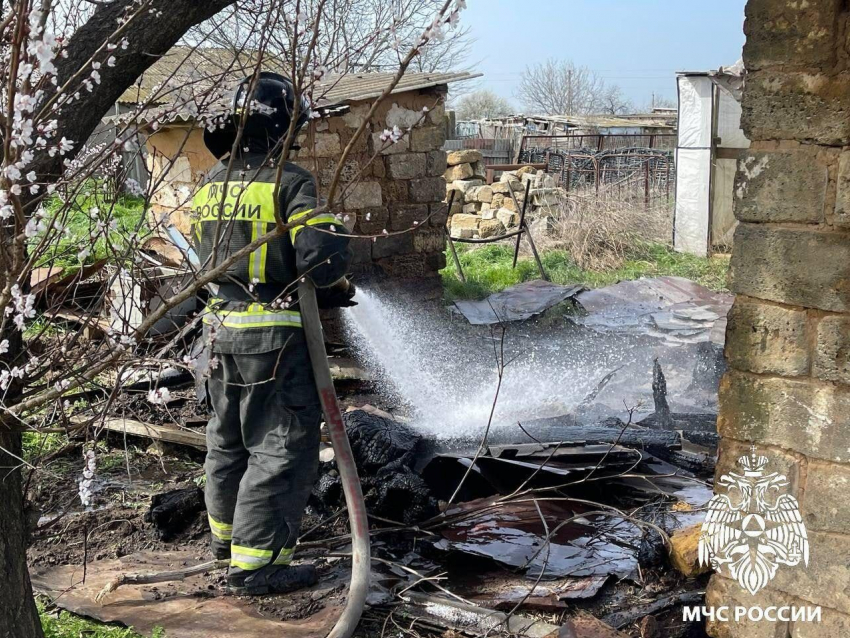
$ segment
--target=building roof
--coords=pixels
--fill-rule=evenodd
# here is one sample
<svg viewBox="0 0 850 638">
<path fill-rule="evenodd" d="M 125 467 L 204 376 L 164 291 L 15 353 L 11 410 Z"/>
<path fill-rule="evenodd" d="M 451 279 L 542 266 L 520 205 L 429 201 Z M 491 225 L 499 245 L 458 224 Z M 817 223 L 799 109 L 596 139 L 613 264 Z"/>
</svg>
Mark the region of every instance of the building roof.
<svg viewBox="0 0 850 638">
<path fill-rule="evenodd" d="M 148 103 L 153 107 L 193 102 L 211 105 L 224 99 L 238 81 L 253 73 L 259 57 L 257 52 L 236 52 L 221 48 L 196 48 L 177 46 L 161 57 L 129 88 L 119 98 L 118 102 L 129 106 Z M 395 75 L 392 71 L 379 73 L 327 74 L 313 89 L 313 101 L 320 107 L 329 107 L 379 97 Z M 449 72 L 445 73 L 406 73 L 392 92 L 393 94 L 430 88 L 481 76 L 468 72 Z M 282 60 L 265 54 L 260 64 L 264 70 L 285 73 Z M 180 109 L 175 118 L 191 118 L 191 109 Z"/>
<path fill-rule="evenodd" d="M 676 128 L 676 113 L 650 113 L 646 114 L 610 115 L 604 114 L 578 115 L 552 115 L 528 116 L 526 120 L 563 124 L 571 128 L 632 128 L 636 127 L 647 128 Z"/>
</svg>

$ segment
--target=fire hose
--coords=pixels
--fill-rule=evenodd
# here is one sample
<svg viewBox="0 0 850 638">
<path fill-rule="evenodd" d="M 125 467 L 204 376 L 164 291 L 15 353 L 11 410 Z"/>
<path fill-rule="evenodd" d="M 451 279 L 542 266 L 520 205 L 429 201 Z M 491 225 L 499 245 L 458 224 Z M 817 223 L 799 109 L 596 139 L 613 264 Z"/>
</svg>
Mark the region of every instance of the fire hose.
<svg viewBox="0 0 850 638">
<path fill-rule="evenodd" d="M 299 303 L 303 326 L 316 384 L 342 484 L 348 511 L 352 540 L 352 569 L 350 586 L 345 608 L 327 638 L 349 638 L 355 630 L 363 611 L 369 588 L 371 566 L 368 521 L 360 481 L 338 403 L 328 363 L 314 284 L 308 278 L 304 278 L 299 285 Z"/>
<path fill-rule="evenodd" d="M 360 481 L 338 403 L 328 363 L 314 283 L 306 276 L 299 284 L 299 303 L 303 327 L 316 385 L 334 452 L 348 510 L 352 541 L 352 571 L 346 606 L 327 638 L 349 638 L 355 630 L 363 611 L 370 584 L 371 561 L 368 522 Z M 200 266 L 198 256 L 179 231 L 169 224 L 166 231 L 194 266 Z"/>
</svg>

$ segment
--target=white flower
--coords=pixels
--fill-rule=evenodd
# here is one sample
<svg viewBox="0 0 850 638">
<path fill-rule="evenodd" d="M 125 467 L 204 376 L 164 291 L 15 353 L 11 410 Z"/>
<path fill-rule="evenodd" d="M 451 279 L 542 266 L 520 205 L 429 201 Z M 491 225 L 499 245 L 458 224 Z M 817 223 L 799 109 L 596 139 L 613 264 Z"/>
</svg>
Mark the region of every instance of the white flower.
<svg viewBox="0 0 850 638">
<path fill-rule="evenodd" d="M 26 175 L 26 179 L 30 182 L 35 182 L 37 178 L 35 171 L 31 171 Z"/>
<path fill-rule="evenodd" d="M 396 143 L 403 137 L 403 133 L 399 127 L 396 125 L 391 129 L 386 129 L 382 132 L 380 138 L 382 142 L 391 141 L 392 144 Z"/>
<path fill-rule="evenodd" d="M 171 400 L 171 395 L 168 388 L 162 387 L 164 388 L 158 388 L 150 391 L 147 396 L 147 400 L 151 403 L 157 405 L 163 405 Z"/>
<path fill-rule="evenodd" d="M 67 152 L 71 151 L 73 149 L 74 143 L 63 136 L 59 144 L 60 154 L 63 155 Z"/>
<path fill-rule="evenodd" d="M 20 179 L 21 175 L 21 172 L 17 166 L 13 164 L 9 164 L 4 170 L 4 173 L 6 177 L 12 181 L 16 181 Z"/>
<path fill-rule="evenodd" d="M 116 61 L 116 60 L 115 56 L 110 56 L 107 60 L 107 66 L 111 67 L 115 67 Z"/>
<path fill-rule="evenodd" d="M 0 343 L 0 355 L 7 353 L 9 350 L 9 343 L 8 339 L 3 339 Z"/>
<path fill-rule="evenodd" d="M 78 490 L 80 499 L 83 506 L 87 508 L 91 505 L 92 493 L 91 489 L 95 475 L 96 469 L 96 457 L 93 449 L 86 450 L 83 455 L 84 461 L 84 465 L 81 477 L 78 482 Z"/>
</svg>

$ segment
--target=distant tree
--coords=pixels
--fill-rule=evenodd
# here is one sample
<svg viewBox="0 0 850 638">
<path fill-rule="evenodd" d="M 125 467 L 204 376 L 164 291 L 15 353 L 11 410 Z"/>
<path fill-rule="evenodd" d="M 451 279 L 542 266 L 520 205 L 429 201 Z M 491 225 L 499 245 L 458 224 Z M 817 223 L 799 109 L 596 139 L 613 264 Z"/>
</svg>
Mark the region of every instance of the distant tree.
<svg viewBox="0 0 850 638">
<path fill-rule="evenodd" d="M 646 103 L 642 109 L 642 112 L 650 113 L 654 108 L 672 108 L 674 109 L 678 107 L 678 103 L 676 99 L 653 94 L 651 100 Z"/>
<path fill-rule="evenodd" d="M 456 115 L 458 120 L 472 120 L 485 119 L 509 115 L 513 112 L 513 108 L 509 101 L 489 90 L 481 89 L 465 95 L 458 100 L 456 108 Z"/>
<path fill-rule="evenodd" d="M 545 62 L 526 67 L 518 91 L 518 96 L 528 109 L 541 114 L 564 115 L 586 114 L 593 111 L 604 84 L 598 76 L 585 67 L 579 67 L 569 60 L 550 59 Z"/>
<path fill-rule="evenodd" d="M 619 86 L 615 85 L 607 85 L 598 98 L 599 107 L 596 112 L 614 115 L 619 115 L 634 112 L 634 104 L 624 96 Z"/>
</svg>

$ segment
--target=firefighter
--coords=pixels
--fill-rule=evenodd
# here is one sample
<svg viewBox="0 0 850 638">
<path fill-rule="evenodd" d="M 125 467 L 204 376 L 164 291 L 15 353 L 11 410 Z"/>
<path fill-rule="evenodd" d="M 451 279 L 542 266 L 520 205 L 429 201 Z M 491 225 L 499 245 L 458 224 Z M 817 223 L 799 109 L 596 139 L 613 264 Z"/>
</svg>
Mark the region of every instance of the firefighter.
<svg viewBox="0 0 850 638">
<path fill-rule="evenodd" d="M 311 277 L 317 288 L 321 308 L 353 306 L 354 287 L 345 276 L 351 258 L 344 227 L 331 213 L 310 217 L 317 206 L 316 183 L 309 172 L 281 158 L 281 147 L 295 114 L 297 131 L 308 119 L 309 103 L 298 101 L 291 81 L 267 71 L 239 83 L 232 97 L 232 109 L 223 126 L 203 131 L 206 146 L 219 160 L 193 199 L 193 234 L 202 270 L 216 267 L 237 250 L 275 228 L 275 181 L 279 163 L 284 162 L 278 197 L 282 222 L 304 222 L 240 259 L 215 281 L 219 290 L 204 312 L 204 333 L 210 352 L 209 394 L 214 414 L 207 427 L 206 499 L 213 552 L 218 559 L 230 559 L 226 588 L 237 596 L 282 593 L 314 584 L 317 579 L 314 565 L 291 563 L 303 511 L 317 473 L 321 410 L 298 309 L 297 282 L 303 276 Z"/>
</svg>

